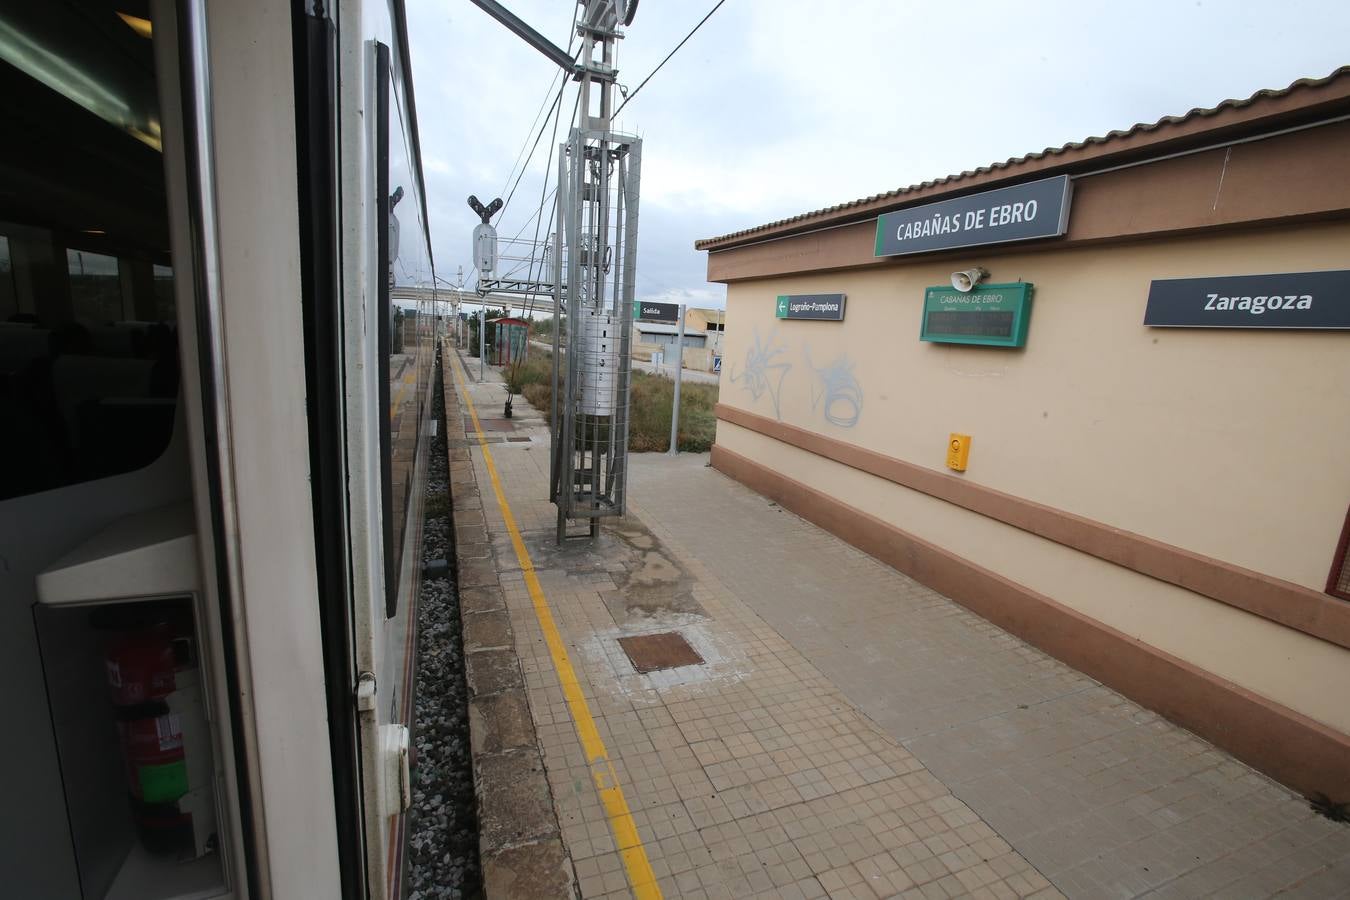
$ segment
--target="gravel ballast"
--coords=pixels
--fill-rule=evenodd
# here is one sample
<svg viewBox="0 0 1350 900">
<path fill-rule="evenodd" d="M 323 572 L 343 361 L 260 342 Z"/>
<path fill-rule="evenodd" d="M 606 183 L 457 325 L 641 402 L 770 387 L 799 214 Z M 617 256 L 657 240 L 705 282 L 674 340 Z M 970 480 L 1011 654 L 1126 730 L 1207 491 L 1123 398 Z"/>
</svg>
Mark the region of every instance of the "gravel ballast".
<svg viewBox="0 0 1350 900">
<path fill-rule="evenodd" d="M 459 596 L 452 576 L 423 580 L 418 605 L 418 635 L 415 709 L 413 799 L 408 836 L 409 880 L 408 900 L 441 900 L 482 897 L 472 762 L 470 752 Z M 454 551 L 444 421 L 440 423 L 430 451 L 422 561 L 452 560 Z M 442 369 L 438 366 L 432 402 L 439 418 L 443 409 Z"/>
</svg>

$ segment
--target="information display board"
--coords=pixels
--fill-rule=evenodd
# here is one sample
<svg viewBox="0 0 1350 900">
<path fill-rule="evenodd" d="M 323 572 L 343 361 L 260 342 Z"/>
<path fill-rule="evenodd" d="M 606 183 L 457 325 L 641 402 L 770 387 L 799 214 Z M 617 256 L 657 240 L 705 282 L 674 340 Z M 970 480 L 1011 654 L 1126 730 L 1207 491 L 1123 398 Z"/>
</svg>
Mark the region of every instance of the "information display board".
<svg viewBox="0 0 1350 900">
<path fill-rule="evenodd" d="M 1033 289 L 1032 283 L 1020 283 L 982 285 L 966 293 L 947 286 L 929 287 L 925 293 L 920 339 L 924 341 L 1010 347 L 1024 347 L 1027 334 Z"/>
</svg>

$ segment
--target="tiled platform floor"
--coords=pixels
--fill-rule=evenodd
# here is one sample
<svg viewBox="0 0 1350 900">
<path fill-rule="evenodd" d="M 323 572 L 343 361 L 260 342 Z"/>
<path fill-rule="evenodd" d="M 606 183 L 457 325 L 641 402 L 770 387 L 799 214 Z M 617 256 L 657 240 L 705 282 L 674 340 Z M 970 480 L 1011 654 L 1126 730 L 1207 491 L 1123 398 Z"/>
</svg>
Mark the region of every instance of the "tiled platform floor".
<svg viewBox="0 0 1350 900">
<path fill-rule="evenodd" d="M 1078 897 L 1173 896 L 1346 896 L 1350 891 L 1350 828 L 1312 815 L 1301 800 L 1210 747 L 704 466 L 705 457 L 634 455 L 629 517 L 606 528 L 596 547 L 553 548 L 554 509 L 547 499 L 548 435 L 536 425 L 523 430 L 535 440 L 490 446 L 505 489 L 665 897 L 1074 896 Z M 486 489 L 484 507 L 563 834 L 585 897 L 629 896 L 626 877 L 497 506 Z M 678 630 L 707 664 L 638 675 L 617 641 L 618 636 Z M 468 388 L 481 413 L 502 406 L 500 383 Z M 488 483 L 480 449 L 473 450 L 480 487 Z"/>
</svg>

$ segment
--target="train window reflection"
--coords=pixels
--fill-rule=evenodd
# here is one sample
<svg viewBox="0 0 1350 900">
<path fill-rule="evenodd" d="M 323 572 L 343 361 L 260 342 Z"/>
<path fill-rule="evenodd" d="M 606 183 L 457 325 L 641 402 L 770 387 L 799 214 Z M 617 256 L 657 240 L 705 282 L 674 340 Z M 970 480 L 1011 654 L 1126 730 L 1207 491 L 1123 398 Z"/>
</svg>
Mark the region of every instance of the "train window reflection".
<svg viewBox="0 0 1350 900">
<path fill-rule="evenodd" d="M 17 303 L 13 280 L 13 269 L 10 254 L 9 242 L 7 237 L 0 235 L 0 322 L 10 321 L 18 312 Z"/>
<path fill-rule="evenodd" d="M 118 261 L 116 257 L 68 248 L 66 252 L 71 297 L 76 319 L 92 323 L 114 322 L 122 319 L 122 300 Z"/>
<path fill-rule="evenodd" d="M 175 317 L 174 285 L 172 267 L 156 264 L 152 268 L 155 319 L 159 321 L 172 321 Z"/>
<path fill-rule="evenodd" d="M 0 64 L 0 119 L 8 126 L 0 150 L 0 169 L 6 176 L 0 223 L 0 417 L 7 438 L 0 442 L 0 501 L 131 471 L 157 460 L 169 443 L 176 405 L 179 371 L 163 158 L 156 141 L 145 140 L 151 123 L 159 121 L 152 42 L 136 35 L 103 3 L 22 4 L 4 24 L 52 65 Z M 53 84 L 52 71 L 86 75 L 117 96 L 132 118 L 110 121 L 103 106 L 93 110 L 68 79 Z"/>
<path fill-rule="evenodd" d="M 418 534 L 414 521 L 410 523 L 419 441 L 430 385 L 429 373 L 434 353 L 425 294 L 431 282 L 430 255 L 413 144 L 408 127 L 403 93 L 394 67 L 390 67 L 387 48 L 377 47 L 377 63 L 381 81 L 378 115 L 380 164 L 377 204 L 380 210 L 381 301 L 382 399 L 386 407 L 386 430 L 381 434 L 385 478 L 386 558 L 390 573 L 385 613 L 391 617 L 398 613 L 398 597 L 411 589 L 399 576 L 405 566 L 405 545 Z"/>
</svg>

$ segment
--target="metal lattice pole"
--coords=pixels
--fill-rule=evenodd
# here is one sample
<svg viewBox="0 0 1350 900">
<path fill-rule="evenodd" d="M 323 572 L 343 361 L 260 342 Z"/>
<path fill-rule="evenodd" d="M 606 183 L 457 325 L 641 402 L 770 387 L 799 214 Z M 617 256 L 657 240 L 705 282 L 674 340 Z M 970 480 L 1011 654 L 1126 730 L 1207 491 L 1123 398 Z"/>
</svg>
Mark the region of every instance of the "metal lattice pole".
<svg viewBox="0 0 1350 900">
<path fill-rule="evenodd" d="M 614 46 L 619 34 L 612 4 L 589 0 L 578 28 L 581 39 L 579 117 L 560 153 L 558 204 L 559 233 L 554 244 L 555 315 L 566 316 L 566 339 L 555 338 L 557 362 L 554 381 L 552 496 L 558 508 L 558 538 L 564 539 L 568 521 L 586 520 L 590 537 L 598 535 L 600 518 L 624 514 L 630 379 L 629 349 L 635 276 L 640 141 L 610 131 L 614 81 Z"/>
<path fill-rule="evenodd" d="M 624 514 L 631 362 L 630 343 L 635 277 L 641 141 L 611 131 L 616 41 L 622 36 L 618 26 L 631 24 L 637 5 L 619 0 L 577 0 L 583 8 L 576 25 L 583 44 L 579 63 L 495 0 L 471 0 L 579 81 L 578 118 L 560 151 L 552 284 L 547 286 L 554 298 L 552 437 L 549 490 L 558 510 L 557 540 L 564 541 L 568 520 L 587 519 L 591 539 L 598 535 L 600 518 Z M 485 206 L 472 196 L 468 201 L 484 222 L 475 232 L 475 254 L 480 262 L 480 295 L 494 290 L 529 296 L 545 289 L 539 282 L 511 277 L 515 269 L 497 270 L 497 244 L 488 219 L 503 206 L 500 198 Z M 485 321 L 480 331 L 480 348 L 485 340 Z M 531 241 L 531 261 L 538 250 Z"/>
</svg>

